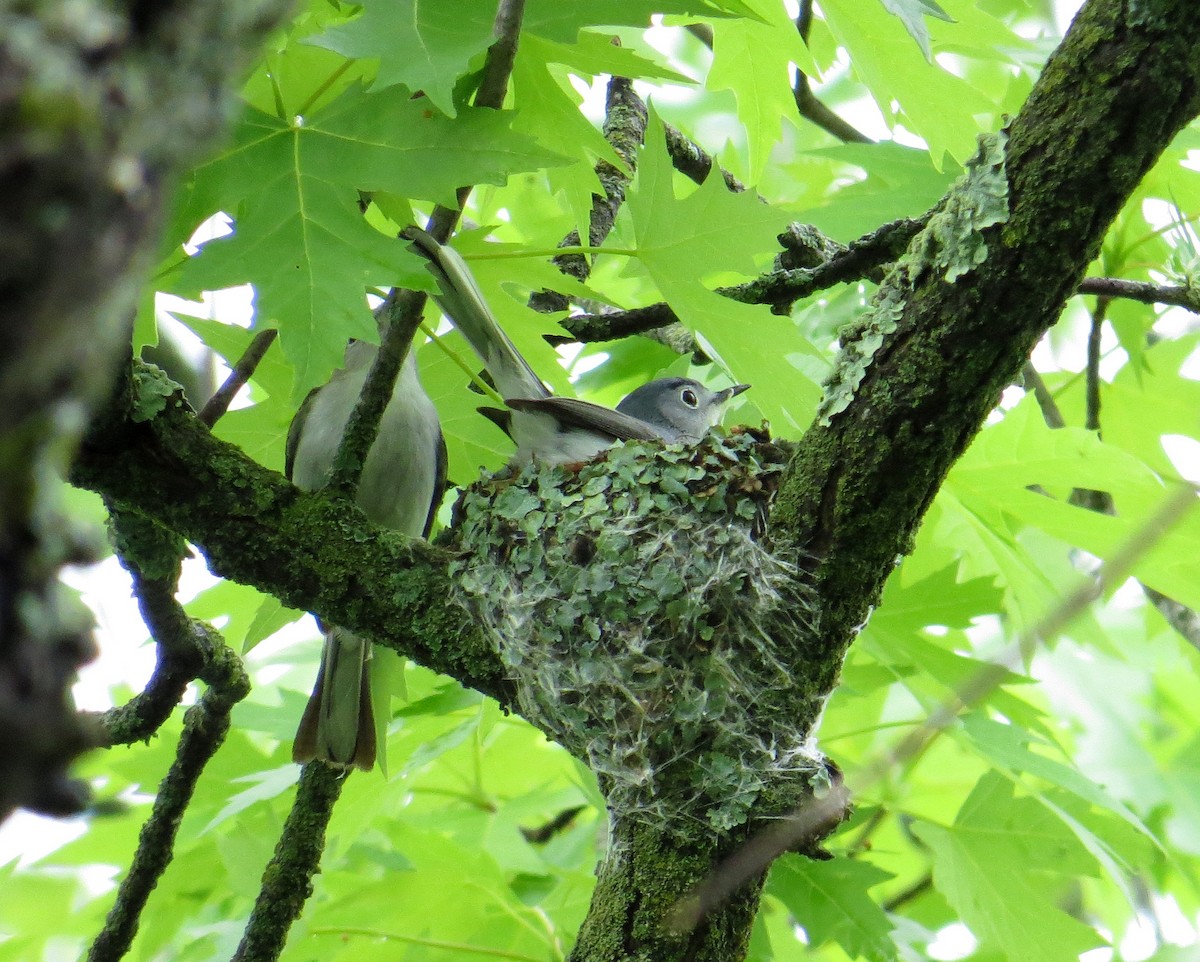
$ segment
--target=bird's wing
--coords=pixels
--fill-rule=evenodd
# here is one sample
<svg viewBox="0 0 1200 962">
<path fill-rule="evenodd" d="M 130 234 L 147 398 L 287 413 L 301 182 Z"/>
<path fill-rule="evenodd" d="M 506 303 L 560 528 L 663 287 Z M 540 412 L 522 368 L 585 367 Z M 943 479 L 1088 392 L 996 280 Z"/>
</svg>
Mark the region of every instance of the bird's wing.
<svg viewBox="0 0 1200 962">
<path fill-rule="evenodd" d="M 290 423 L 285 446 L 285 476 L 292 481 L 295 459 L 304 425 L 321 387 L 311 389 Z"/>
<path fill-rule="evenodd" d="M 614 410 L 579 399 L 556 397 L 540 398 L 507 398 L 505 402 L 512 410 L 551 414 L 562 426 L 587 430 L 610 436 L 615 440 L 652 440 L 661 439 L 661 432 L 646 422 Z"/>
</svg>

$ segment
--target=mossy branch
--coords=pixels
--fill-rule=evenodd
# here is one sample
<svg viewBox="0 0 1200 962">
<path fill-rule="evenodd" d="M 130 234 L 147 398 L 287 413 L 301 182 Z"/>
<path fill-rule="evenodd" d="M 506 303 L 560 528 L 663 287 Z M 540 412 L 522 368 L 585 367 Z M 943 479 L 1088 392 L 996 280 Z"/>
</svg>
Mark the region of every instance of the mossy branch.
<svg viewBox="0 0 1200 962">
<path fill-rule="evenodd" d="M 371 524 L 351 501 L 327 492 L 302 493 L 280 475 L 257 464 L 237 448 L 212 436 L 175 392 L 158 411 L 136 423 L 118 407 L 91 427 L 71 474 L 71 480 L 153 520 L 200 548 L 214 573 L 273 595 L 289 606 L 309 610 L 334 623 L 362 633 L 507 704 L 513 695 L 496 656 L 461 610 L 444 604 L 451 588 L 446 570 L 450 555 L 447 551 Z M 153 377 L 154 369 L 135 361 L 135 373 Z"/>
<path fill-rule="evenodd" d="M 1177 132 L 1200 111 L 1200 24 L 1187 0 L 1162 0 L 1133 7 L 1115 0 L 1094 0 L 1086 4 L 1008 131 L 1003 167 L 1008 200 L 1004 222 L 980 229 L 961 221 L 950 225 L 974 263 L 942 268 L 950 247 L 945 219 L 977 185 L 957 185 L 881 288 L 877 303 L 891 312 L 867 358 L 845 407 L 808 431 L 798 448 L 772 518 L 775 536 L 791 540 L 813 556 L 817 591 L 824 604 L 821 642 L 833 668 L 874 602 L 897 559 L 909 551 L 915 531 L 951 465 L 962 453 L 1004 390 L 1018 375 L 1036 341 L 1057 320 L 1118 211 Z M 945 280 L 964 272 L 956 284 Z"/>
</svg>

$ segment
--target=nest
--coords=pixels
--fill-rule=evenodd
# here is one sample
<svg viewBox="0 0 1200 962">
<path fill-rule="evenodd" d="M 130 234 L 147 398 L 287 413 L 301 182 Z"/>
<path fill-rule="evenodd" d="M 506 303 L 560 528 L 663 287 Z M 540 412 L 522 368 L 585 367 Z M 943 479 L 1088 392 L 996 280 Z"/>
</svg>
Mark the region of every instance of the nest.
<svg viewBox="0 0 1200 962">
<path fill-rule="evenodd" d="M 820 710 L 820 696 L 799 693 L 788 670 L 811 643 L 814 606 L 794 559 L 777 556 L 763 542 L 767 511 L 782 474 L 786 453 L 758 431 L 710 436 L 694 447 L 620 444 L 583 466 L 526 465 L 515 477 L 483 480 L 465 492 L 458 506 L 461 559 L 454 568 L 459 600 L 488 632 L 516 684 L 522 714 L 592 767 L 615 815 L 664 825 L 701 823 L 722 832 L 741 824 L 766 790 L 788 783 L 810 790 L 825 780 L 825 764 L 808 733 Z"/>
</svg>

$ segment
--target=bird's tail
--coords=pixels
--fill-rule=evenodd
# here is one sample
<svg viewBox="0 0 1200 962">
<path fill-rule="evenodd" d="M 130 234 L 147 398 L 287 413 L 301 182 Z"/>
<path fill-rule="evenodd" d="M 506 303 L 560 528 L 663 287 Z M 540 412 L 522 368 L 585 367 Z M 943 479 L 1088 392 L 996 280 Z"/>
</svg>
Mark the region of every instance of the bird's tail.
<svg viewBox="0 0 1200 962">
<path fill-rule="evenodd" d="M 549 397 L 550 393 L 498 324 L 466 263 L 456 251 L 440 243 L 426 232 L 415 227 L 407 229 L 404 235 L 413 241 L 413 248 L 425 258 L 441 292 L 435 299 L 445 314 L 461 332 L 479 356 L 502 398 L 538 399 Z"/>
<path fill-rule="evenodd" d="M 370 643 L 342 629 L 327 626 L 321 663 L 316 684 L 304 712 L 293 743 L 293 760 L 302 764 L 317 758 L 336 767 L 372 770 L 376 755 L 376 737 L 371 704 L 369 675 Z"/>
</svg>

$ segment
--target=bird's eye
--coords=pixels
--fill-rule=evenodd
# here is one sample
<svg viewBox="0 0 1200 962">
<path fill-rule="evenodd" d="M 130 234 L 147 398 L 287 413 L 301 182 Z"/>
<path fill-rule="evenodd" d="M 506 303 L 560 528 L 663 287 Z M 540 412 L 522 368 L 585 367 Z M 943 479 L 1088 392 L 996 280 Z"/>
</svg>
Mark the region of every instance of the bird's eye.
<svg viewBox="0 0 1200 962">
<path fill-rule="evenodd" d="M 681 398 L 684 404 L 691 408 L 696 408 L 698 405 L 698 400 L 696 395 L 691 389 L 684 389 L 681 393 Z"/>
</svg>

